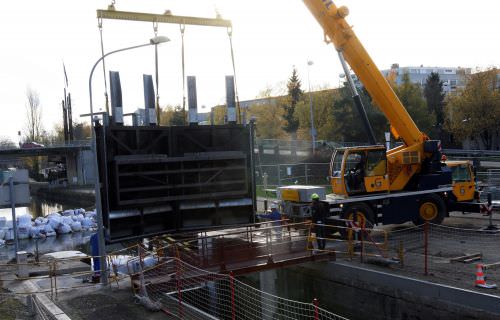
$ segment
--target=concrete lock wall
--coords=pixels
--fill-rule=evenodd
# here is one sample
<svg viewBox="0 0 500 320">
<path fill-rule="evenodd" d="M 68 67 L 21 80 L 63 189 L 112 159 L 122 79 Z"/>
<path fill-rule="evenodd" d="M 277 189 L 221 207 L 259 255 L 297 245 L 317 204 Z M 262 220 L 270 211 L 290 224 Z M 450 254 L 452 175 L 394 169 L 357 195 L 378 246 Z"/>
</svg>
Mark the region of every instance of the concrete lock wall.
<svg viewBox="0 0 500 320">
<path fill-rule="evenodd" d="M 294 300 L 310 302 L 316 297 L 319 301 L 319 306 L 323 308 L 351 319 L 485 319 L 500 319 L 500 298 L 495 296 L 404 277 L 352 266 L 346 263 L 336 262 L 315 262 L 277 270 L 271 272 L 277 272 L 274 294 Z M 268 282 L 264 287 L 270 287 Z"/>
</svg>

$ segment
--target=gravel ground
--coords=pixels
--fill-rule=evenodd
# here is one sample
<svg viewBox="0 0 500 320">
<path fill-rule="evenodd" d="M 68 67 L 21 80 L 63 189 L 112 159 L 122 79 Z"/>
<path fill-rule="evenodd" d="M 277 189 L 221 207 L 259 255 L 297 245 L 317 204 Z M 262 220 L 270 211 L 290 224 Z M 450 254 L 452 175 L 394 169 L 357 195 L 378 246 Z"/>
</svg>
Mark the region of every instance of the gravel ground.
<svg viewBox="0 0 500 320">
<path fill-rule="evenodd" d="M 10 292 L 0 287 L 0 319 L 5 320 L 28 319 L 34 319 L 29 310 L 27 306 L 21 301 L 22 297 L 18 297 L 9 293 Z"/>
<path fill-rule="evenodd" d="M 106 287 L 99 290 L 91 289 L 80 289 L 65 292 L 59 295 L 56 304 L 73 320 L 92 320 L 96 319 L 103 320 L 149 319 L 151 320 L 162 319 L 169 319 L 164 312 L 152 312 L 147 310 L 141 305 L 135 303 L 130 287 L 123 287 L 120 283 L 120 289 Z"/>
<path fill-rule="evenodd" d="M 486 234 L 473 231 L 489 225 L 488 218 L 478 214 L 464 214 L 453 212 L 442 224 L 450 228 L 440 228 L 430 229 L 428 241 L 428 254 L 427 275 L 425 275 L 425 251 L 422 231 L 408 232 L 400 230 L 406 228 L 411 228 L 412 224 L 401 226 L 384 226 L 385 230 L 399 230 L 402 234 L 393 238 L 389 245 L 394 249 L 389 251 L 389 258 L 397 257 L 398 242 L 402 240 L 404 247 L 404 266 L 394 263 L 384 263 L 379 260 L 367 258 L 363 264 L 358 256 L 351 260 L 345 256 L 338 256 L 339 261 L 348 261 L 359 266 L 385 272 L 414 278 L 489 294 L 500 296 L 500 289 L 483 289 L 475 287 L 476 271 L 476 264 L 480 263 L 485 264 L 500 262 L 500 234 Z M 487 283 L 500 285 L 500 268 L 483 269 Z M 451 262 L 450 259 L 476 253 L 482 253 L 482 259 L 468 263 L 458 262 Z M 494 219 L 493 224 L 500 225 L 500 220 Z M 376 249 L 371 248 L 371 252 L 379 253 Z"/>
</svg>

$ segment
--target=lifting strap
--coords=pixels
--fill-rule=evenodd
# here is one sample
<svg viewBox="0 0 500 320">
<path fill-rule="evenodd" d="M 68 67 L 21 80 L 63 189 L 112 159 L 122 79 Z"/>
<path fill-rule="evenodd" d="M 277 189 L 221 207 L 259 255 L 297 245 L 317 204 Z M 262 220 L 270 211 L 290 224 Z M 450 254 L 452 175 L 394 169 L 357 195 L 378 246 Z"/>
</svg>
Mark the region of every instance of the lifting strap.
<svg viewBox="0 0 500 320">
<path fill-rule="evenodd" d="M 185 74 L 185 51 L 184 42 L 185 24 L 180 24 L 181 40 L 181 46 L 182 66 L 182 90 L 183 94 L 182 101 L 182 108 L 183 112 L 186 112 L 186 98 L 185 79 L 186 81 Z"/>
<path fill-rule="evenodd" d="M 234 78 L 234 81 L 235 95 L 237 111 L 237 123 L 242 123 L 240 105 L 238 92 L 237 85 L 237 81 L 235 65 L 234 53 L 233 49 L 232 36 L 232 27 L 228 27 L 227 30 L 228 35 L 230 44 L 231 55 Z"/>
<path fill-rule="evenodd" d="M 103 58 L 102 60 L 103 70 L 103 74 L 105 89 L 105 94 L 104 92 L 105 100 L 105 109 L 109 116 L 109 108 L 108 95 L 107 86 L 106 69 L 104 55 L 105 55 L 104 50 L 103 38 L 102 17 L 98 17 L 98 26 L 100 34 L 100 38 L 101 52 Z"/>
<path fill-rule="evenodd" d="M 156 93 L 156 103 L 155 107 L 157 120 L 157 124 L 159 127 L 160 123 L 160 115 L 159 94 L 159 83 L 158 62 L 158 44 L 155 44 L 155 73 Z M 153 21 L 153 28 L 155 37 L 157 37 L 158 33 L 158 21 Z"/>
</svg>

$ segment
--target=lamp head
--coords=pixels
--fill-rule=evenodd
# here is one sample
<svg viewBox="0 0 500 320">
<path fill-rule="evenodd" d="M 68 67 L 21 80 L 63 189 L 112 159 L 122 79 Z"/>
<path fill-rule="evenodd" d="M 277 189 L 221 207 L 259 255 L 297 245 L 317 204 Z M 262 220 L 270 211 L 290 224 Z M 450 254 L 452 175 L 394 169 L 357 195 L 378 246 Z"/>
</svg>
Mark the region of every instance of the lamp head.
<svg viewBox="0 0 500 320">
<path fill-rule="evenodd" d="M 156 36 L 150 39 L 150 44 L 154 45 L 163 43 L 171 41 L 170 40 L 168 37 L 164 36 Z"/>
</svg>

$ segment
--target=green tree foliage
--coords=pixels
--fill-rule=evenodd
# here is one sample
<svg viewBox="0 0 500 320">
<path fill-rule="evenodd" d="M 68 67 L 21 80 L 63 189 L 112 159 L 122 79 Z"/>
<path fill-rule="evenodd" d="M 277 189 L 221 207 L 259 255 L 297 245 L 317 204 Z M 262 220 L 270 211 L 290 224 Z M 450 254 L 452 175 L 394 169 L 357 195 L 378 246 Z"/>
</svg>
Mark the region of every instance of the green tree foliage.
<svg viewBox="0 0 500 320">
<path fill-rule="evenodd" d="M 435 126 L 440 127 L 444 124 L 444 106 L 445 94 L 443 91 L 443 83 L 440 79 L 439 74 L 432 72 L 426 80 L 424 88 L 424 94 L 429 112 L 434 113 L 436 118 Z"/>
<path fill-rule="evenodd" d="M 258 97 L 263 100 L 259 103 L 257 103 L 250 106 L 247 112 L 247 119 L 254 118 L 256 121 L 256 137 L 263 139 L 282 139 L 286 138 L 286 134 L 284 130 L 285 123 L 284 114 L 284 110 L 282 106 L 288 97 L 273 97 L 272 95 L 276 88 L 272 88 L 269 86 L 261 91 Z"/>
<path fill-rule="evenodd" d="M 227 109 L 226 105 L 220 105 L 212 108 L 212 111 L 214 120 L 214 124 L 219 125 L 225 124 L 226 122 Z"/>
<path fill-rule="evenodd" d="M 282 107 L 275 101 L 274 102 L 270 100 L 268 103 L 262 104 L 258 104 L 250 106 L 247 115 L 248 118 L 255 117 L 256 121 L 256 137 L 263 139 L 283 139 L 287 137 L 283 129 L 285 124 L 284 115 L 284 111 Z"/>
<path fill-rule="evenodd" d="M 349 89 L 346 87 L 343 88 L 317 91 L 312 93 L 313 106 L 315 125 L 318 135 L 318 140 L 361 142 L 368 142 L 368 137 L 364 127 L 360 119 Z M 370 98 L 364 90 L 360 90 L 360 94 L 367 112 L 368 117 L 374 129 L 376 137 L 378 141 L 384 141 L 384 133 L 388 128 L 387 122 L 383 114 L 372 105 Z M 299 119 L 300 125 L 298 132 L 298 139 L 310 139 L 310 117 L 309 102 L 305 101 L 297 104 L 296 117 Z"/>
<path fill-rule="evenodd" d="M 179 125 L 185 125 L 187 120 L 187 112 L 180 105 L 174 106 L 170 106 L 170 105 L 163 108 L 161 108 L 160 119 L 160 125 L 170 126 Z"/>
<path fill-rule="evenodd" d="M 423 96 L 423 91 L 420 85 L 412 83 L 411 82 L 408 74 L 404 74 L 401 84 L 395 87 L 395 92 L 419 129 L 431 137 L 435 137 L 434 126 L 436 122 L 434 113 L 429 111 Z"/>
<path fill-rule="evenodd" d="M 457 94 L 450 97 L 447 103 L 446 112 L 445 128 L 454 134 L 455 138 L 462 140 L 469 138 L 478 138 L 482 143 L 482 147 L 489 149 L 493 149 L 495 140 L 499 140 L 500 122 L 500 92 L 498 80 L 499 69 L 494 68 L 485 72 L 477 73 L 470 76 L 464 89 Z"/>
<path fill-rule="evenodd" d="M 288 101 L 283 105 L 284 112 L 283 116 L 285 123 L 283 129 L 288 133 L 294 135 L 297 131 L 299 127 L 299 121 L 295 115 L 295 110 L 297 105 L 301 99 L 303 94 L 301 87 L 301 82 L 298 76 L 295 66 L 292 71 L 292 74 L 287 84 L 288 92 Z"/>
</svg>

